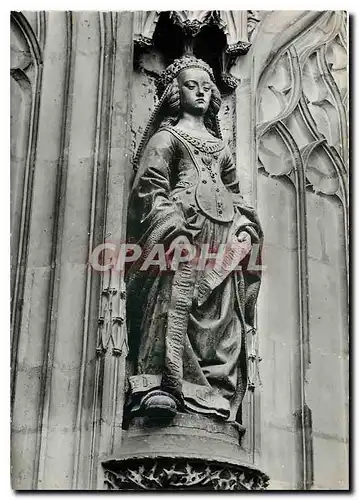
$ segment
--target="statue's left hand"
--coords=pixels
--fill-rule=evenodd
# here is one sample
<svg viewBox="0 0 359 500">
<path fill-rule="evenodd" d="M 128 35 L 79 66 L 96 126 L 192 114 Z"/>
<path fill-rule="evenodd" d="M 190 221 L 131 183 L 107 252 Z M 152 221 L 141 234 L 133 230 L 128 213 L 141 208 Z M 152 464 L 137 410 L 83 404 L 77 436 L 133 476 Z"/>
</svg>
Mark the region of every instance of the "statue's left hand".
<svg viewBox="0 0 359 500">
<path fill-rule="evenodd" d="M 250 246 L 251 246 L 251 237 L 249 233 L 245 231 L 241 231 L 237 236 L 238 242 L 244 242 Z"/>
</svg>

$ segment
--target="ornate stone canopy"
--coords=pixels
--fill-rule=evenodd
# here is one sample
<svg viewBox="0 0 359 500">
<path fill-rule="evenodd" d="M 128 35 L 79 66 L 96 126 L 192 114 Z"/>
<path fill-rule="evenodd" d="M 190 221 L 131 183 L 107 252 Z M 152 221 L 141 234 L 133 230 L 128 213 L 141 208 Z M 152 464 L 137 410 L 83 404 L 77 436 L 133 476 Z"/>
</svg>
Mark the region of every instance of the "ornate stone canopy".
<svg viewBox="0 0 359 500">
<path fill-rule="evenodd" d="M 161 16 L 168 15 L 168 20 L 172 25 L 180 28 L 183 37 L 182 50 L 182 55 L 187 53 L 192 54 L 196 52 L 196 40 L 204 34 L 206 28 L 214 28 L 219 35 L 224 35 L 224 45 L 219 42 L 218 46 L 223 45 L 218 55 L 221 72 L 220 78 L 225 87 L 233 90 L 239 82 L 230 73 L 231 68 L 239 56 L 247 53 L 251 45 L 251 40 L 259 19 L 256 11 L 211 11 L 199 10 L 197 11 L 171 11 L 164 13 L 157 11 L 136 11 L 135 16 L 134 43 L 141 50 L 148 49 L 155 45 L 156 28 Z"/>
</svg>

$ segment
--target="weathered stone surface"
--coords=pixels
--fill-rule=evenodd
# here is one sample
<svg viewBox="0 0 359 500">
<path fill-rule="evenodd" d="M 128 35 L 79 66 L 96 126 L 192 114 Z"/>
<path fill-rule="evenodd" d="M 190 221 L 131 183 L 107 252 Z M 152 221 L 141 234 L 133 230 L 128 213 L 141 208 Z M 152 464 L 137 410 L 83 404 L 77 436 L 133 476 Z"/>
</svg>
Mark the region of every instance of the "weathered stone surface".
<svg viewBox="0 0 359 500">
<path fill-rule="evenodd" d="M 269 464 L 265 470 L 272 476 L 280 478 L 280 485 L 289 480 L 288 488 L 322 488 L 322 481 L 317 474 L 317 466 L 334 470 L 330 488 L 344 489 L 348 486 L 342 452 L 323 457 L 316 442 L 317 436 L 324 435 L 332 443 L 338 443 L 347 433 L 348 374 L 347 359 L 348 326 L 347 265 L 347 151 L 346 86 L 337 73 L 347 67 L 342 50 L 346 43 L 346 22 L 342 12 L 326 13 L 312 17 L 312 28 L 308 35 L 300 34 L 283 50 L 279 50 L 260 77 L 257 91 L 259 100 L 257 135 L 259 176 L 257 198 L 269 249 L 263 281 L 258 310 L 258 328 L 263 362 L 261 366 L 262 391 L 262 464 Z M 273 443 L 278 452 L 264 445 L 263 441 L 268 439 L 268 427 L 277 423 L 277 415 L 288 437 Z M 281 460 L 283 453 L 278 449 L 283 440 L 294 443 L 291 451 L 297 455 L 295 462 Z M 270 36 L 273 19 L 268 16 L 259 25 L 256 40 Z M 254 56 L 257 66 L 266 53 L 265 43 Z M 287 23 L 284 12 L 280 22 Z M 274 386 L 270 389 L 268 383 L 270 378 Z M 291 30 L 283 30 L 286 37 Z M 276 287 L 283 284 L 282 291 Z M 274 44 L 280 41 L 280 34 Z"/>
<path fill-rule="evenodd" d="M 116 457 L 127 459 L 132 458 L 164 456 L 173 458 L 190 457 L 207 459 L 216 458 L 224 462 L 227 460 L 232 463 L 248 463 L 249 458 L 240 446 L 240 437 L 246 432 L 244 428 L 234 423 L 216 422 L 208 418 L 198 415 L 178 414 L 171 420 L 163 419 L 135 418 L 126 432 L 121 447 L 116 452 Z"/>
<path fill-rule="evenodd" d="M 108 457 L 103 463 L 106 477 L 105 482 L 110 489 L 196 489 L 220 490 L 265 489 L 268 483 L 268 477 L 251 464 L 250 459 L 244 449 L 240 447 L 240 439 L 244 432 L 244 428 L 235 424 L 220 422 L 214 422 L 210 419 L 196 415 L 178 415 L 173 420 L 137 418 L 133 420 L 129 428 L 124 435 L 123 442 L 119 450 L 115 450 L 113 457 Z"/>
<path fill-rule="evenodd" d="M 158 47 L 145 43 L 134 56 L 134 40 L 146 42 L 154 35 L 159 15 L 154 12 L 140 15 L 133 25 L 132 12 L 32 12 L 12 13 L 11 44 L 11 119 L 12 309 L 12 484 L 14 489 L 103 489 L 105 476 L 101 464 L 109 454 L 121 451 L 122 427 L 125 376 L 126 334 L 124 325 L 114 329 L 116 345 L 120 343 L 123 355 L 113 356 L 112 348 L 98 356 L 102 332 L 98 321 L 109 302 L 102 292 L 109 284 L 117 289 L 116 314 L 123 314 L 123 281 L 88 269 L 90 251 L 106 239 L 119 243 L 125 240 L 127 201 L 132 172 L 131 160 L 156 101 L 154 84 L 161 70 L 167 66 L 171 42 L 165 56 Z M 257 327 L 248 337 L 251 387 L 242 401 L 242 425 L 247 429 L 239 452 L 271 477 L 269 489 L 348 489 L 348 224 L 347 176 L 348 162 L 347 108 L 348 100 L 346 14 L 339 11 L 242 11 L 220 14 L 220 19 L 235 22 L 224 36 L 229 47 L 239 41 L 252 43 L 247 54 L 234 59 L 225 56 L 215 71 L 226 71 L 229 84 L 235 76 L 236 90 L 225 89 L 220 117 L 223 131 L 236 162 L 242 193 L 246 202 L 257 206 L 265 234 L 263 281 L 257 309 Z M 179 473 L 189 469 L 201 482 L 210 478 L 188 461 L 168 464 Z M 238 484 L 238 473 L 211 469 L 213 475 L 231 487 Z M 203 14 L 191 12 L 179 16 L 184 28 L 197 17 Z M 204 428 L 194 436 L 199 447 L 208 439 Z M 220 433 L 233 452 L 238 449 L 228 433 Z"/>
</svg>

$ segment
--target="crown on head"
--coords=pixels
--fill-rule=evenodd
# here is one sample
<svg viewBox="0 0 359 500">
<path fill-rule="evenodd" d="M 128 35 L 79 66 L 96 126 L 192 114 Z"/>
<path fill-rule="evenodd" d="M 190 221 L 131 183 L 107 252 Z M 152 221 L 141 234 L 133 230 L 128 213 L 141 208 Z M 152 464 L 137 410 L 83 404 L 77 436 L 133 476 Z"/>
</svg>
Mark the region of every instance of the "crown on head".
<svg viewBox="0 0 359 500">
<path fill-rule="evenodd" d="M 174 79 L 178 75 L 181 70 L 189 68 L 198 68 L 203 70 L 207 72 L 214 84 L 215 82 L 214 74 L 211 67 L 204 61 L 193 56 L 184 56 L 178 59 L 177 59 L 162 72 L 159 78 L 157 86 L 157 90 L 160 98 L 166 88 Z"/>
</svg>

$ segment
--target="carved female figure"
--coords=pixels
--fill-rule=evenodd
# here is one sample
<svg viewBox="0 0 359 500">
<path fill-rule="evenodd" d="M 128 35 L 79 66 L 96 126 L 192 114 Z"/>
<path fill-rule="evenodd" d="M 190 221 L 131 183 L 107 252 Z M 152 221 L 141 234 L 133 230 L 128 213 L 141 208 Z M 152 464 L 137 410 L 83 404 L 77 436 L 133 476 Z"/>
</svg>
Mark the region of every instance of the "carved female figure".
<svg viewBox="0 0 359 500">
<path fill-rule="evenodd" d="M 171 416 L 178 412 L 192 412 L 232 421 L 237 420 L 237 415 L 247 384 L 246 328 L 253 326 L 254 309 L 260 282 L 260 274 L 245 272 L 232 266 L 222 266 L 214 272 L 212 267 L 199 268 L 197 259 L 189 259 L 172 272 L 151 273 L 139 269 L 139 261 L 129 269 L 127 276 L 128 299 L 129 375 L 129 395 L 127 401 L 127 413 L 132 414 Z M 187 244 L 213 252 L 220 245 L 237 242 L 242 249 L 261 242 L 262 232 L 254 209 L 244 204 L 239 188 L 236 170 L 229 148 L 222 139 L 217 115 L 222 102 L 211 68 L 203 61 L 190 56 L 185 56 L 173 62 L 161 75 L 158 89 L 160 100 L 147 128 L 135 160 L 138 167 L 129 201 L 128 236 L 149 254 L 156 244 L 163 244 L 167 252 L 179 244 Z M 235 252 L 230 253 L 229 261 L 237 256 Z"/>
</svg>

